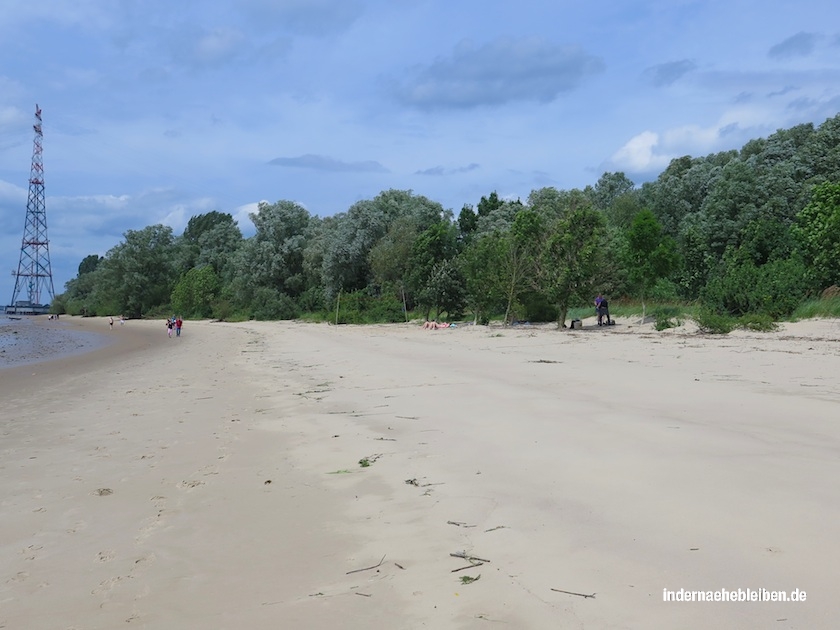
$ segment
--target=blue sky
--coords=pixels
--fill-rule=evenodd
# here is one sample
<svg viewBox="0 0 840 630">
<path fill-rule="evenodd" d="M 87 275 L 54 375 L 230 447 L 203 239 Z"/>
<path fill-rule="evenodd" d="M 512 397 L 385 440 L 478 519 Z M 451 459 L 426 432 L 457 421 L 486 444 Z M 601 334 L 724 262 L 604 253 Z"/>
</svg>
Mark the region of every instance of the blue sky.
<svg viewBox="0 0 840 630">
<path fill-rule="evenodd" d="M 213 210 L 235 214 L 246 236 L 254 232 L 247 215 L 259 201 L 293 200 L 320 217 L 334 214 L 390 188 L 414 190 L 457 212 L 495 190 L 502 197 L 525 199 L 531 190 L 547 186 L 568 189 L 594 184 L 604 171 L 622 171 L 637 184 L 656 178 L 672 158 L 740 148 L 745 141 L 805 122 L 819 124 L 840 112 L 840 6 L 833 0 L 622 1 L 378 0 L 3 0 L 0 28 L 0 304 L 11 299 L 24 225 L 36 102 L 43 109 L 43 158 L 50 250 L 57 293 L 86 254 L 105 254 L 129 230 L 163 222 L 180 234 L 191 216 Z"/>
</svg>

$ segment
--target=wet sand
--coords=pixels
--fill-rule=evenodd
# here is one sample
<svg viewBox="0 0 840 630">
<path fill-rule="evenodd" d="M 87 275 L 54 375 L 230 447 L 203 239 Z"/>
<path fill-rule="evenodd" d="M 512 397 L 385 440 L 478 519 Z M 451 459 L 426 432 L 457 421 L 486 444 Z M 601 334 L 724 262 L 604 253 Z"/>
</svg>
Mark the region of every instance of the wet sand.
<svg viewBox="0 0 840 630">
<path fill-rule="evenodd" d="M 94 330 L 92 326 L 83 326 L 72 318 L 50 320 L 44 316 L 17 316 L 10 318 L 0 314 L 0 369 L 44 361 L 49 361 L 90 351 L 106 345 L 114 339 L 104 334 L 107 330 Z"/>
</svg>

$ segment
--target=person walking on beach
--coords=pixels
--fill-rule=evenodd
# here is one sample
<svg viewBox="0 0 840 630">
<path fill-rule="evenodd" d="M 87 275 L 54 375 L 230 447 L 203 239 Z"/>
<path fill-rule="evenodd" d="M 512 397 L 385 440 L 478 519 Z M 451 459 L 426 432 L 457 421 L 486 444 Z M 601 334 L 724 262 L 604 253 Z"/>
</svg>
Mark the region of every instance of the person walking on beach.
<svg viewBox="0 0 840 630">
<path fill-rule="evenodd" d="M 176 337 L 180 337 L 181 333 L 181 330 L 183 323 L 181 316 L 178 316 L 178 317 L 175 322 Z"/>
<path fill-rule="evenodd" d="M 113 317 L 111 315 L 109 318 L 109 327 L 111 330 L 113 329 L 114 321 Z"/>
<path fill-rule="evenodd" d="M 172 319 L 167 319 L 166 321 L 166 325 L 168 333 L 168 337 L 171 338 L 172 336 L 173 323 Z"/>
</svg>

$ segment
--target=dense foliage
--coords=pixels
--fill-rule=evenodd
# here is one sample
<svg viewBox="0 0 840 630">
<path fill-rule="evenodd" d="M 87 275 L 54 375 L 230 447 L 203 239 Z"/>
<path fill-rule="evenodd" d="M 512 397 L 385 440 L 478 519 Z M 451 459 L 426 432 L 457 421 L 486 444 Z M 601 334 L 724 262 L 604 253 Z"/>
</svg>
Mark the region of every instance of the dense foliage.
<svg viewBox="0 0 840 630">
<path fill-rule="evenodd" d="M 193 217 L 180 237 L 161 224 L 130 232 L 103 257 L 87 256 L 55 305 L 59 312 L 93 315 L 123 314 L 134 317 L 176 312 L 186 317 L 289 319 L 307 313 L 342 322 L 403 321 L 412 313 L 427 317 L 472 317 L 481 323 L 498 314 L 506 320 L 555 320 L 563 326 L 570 308 L 588 305 L 598 291 L 612 298 L 700 301 L 705 318 L 748 315 L 773 318 L 788 317 L 804 300 L 840 283 L 840 114 L 817 127 L 805 124 L 751 141 L 741 149 L 697 158 L 674 159 L 656 180 L 638 187 L 622 173 L 605 173 L 594 186 L 568 191 L 546 188 L 532 191 L 527 202 L 504 200 L 494 192 L 462 208 L 457 218 L 438 203 L 410 191 L 390 190 L 332 217 L 320 218 L 294 202 L 262 203 L 252 216 L 256 234 L 244 239 L 231 215 L 216 211 Z"/>
</svg>

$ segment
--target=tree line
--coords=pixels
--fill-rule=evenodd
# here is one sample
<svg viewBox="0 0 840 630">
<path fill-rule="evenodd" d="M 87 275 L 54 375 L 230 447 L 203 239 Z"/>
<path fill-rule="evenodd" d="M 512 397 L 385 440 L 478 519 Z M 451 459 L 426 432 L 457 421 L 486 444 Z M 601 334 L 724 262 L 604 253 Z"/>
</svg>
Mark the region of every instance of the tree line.
<svg viewBox="0 0 840 630">
<path fill-rule="evenodd" d="M 230 213 L 214 211 L 192 217 L 180 236 L 163 224 L 125 232 L 123 240 L 103 256 L 87 255 L 52 307 L 58 312 L 88 315 L 152 316 L 172 311 L 193 318 L 293 319 L 308 314 L 345 322 L 402 321 L 411 316 L 515 320 L 556 321 L 563 326 L 570 308 L 590 304 L 595 293 L 647 301 L 697 301 L 711 312 L 731 315 L 760 314 L 776 319 L 788 317 L 802 301 L 840 282 L 840 114 L 818 126 L 804 124 L 750 141 L 739 150 L 674 159 L 656 180 L 637 186 L 622 173 L 604 173 L 594 185 L 581 189 L 537 188 L 524 201 L 502 199 L 494 191 L 455 213 L 412 191 L 387 190 L 332 217 L 318 217 L 294 201 L 263 202 L 251 216 L 257 232 L 245 239 Z"/>
</svg>

